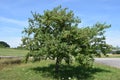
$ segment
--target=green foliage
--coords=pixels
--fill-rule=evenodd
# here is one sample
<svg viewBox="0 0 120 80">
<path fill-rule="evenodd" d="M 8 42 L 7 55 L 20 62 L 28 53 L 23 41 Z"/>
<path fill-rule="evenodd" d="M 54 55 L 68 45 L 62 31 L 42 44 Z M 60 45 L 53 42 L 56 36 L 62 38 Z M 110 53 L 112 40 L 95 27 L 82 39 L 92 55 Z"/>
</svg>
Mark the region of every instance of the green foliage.
<svg viewBox="0 0 120 80">
<path fill-rule="evenodd" d="M 114 54 L 120 54 L 120 50 L 116 50 L 116 51 L 111 52 Z"/>
<path fill-rule="evenodd" d="M 117 53 L 115 54 L 120 54 L 120 50 L 115 52 Z"/>
<path fill-rule="evenodd" d="M 113 46 L 113 50 L 112 53 L 115 54 L 120 54 L 120 47 L 118 46 L 114 47 Z"/>
<path fill-rule="evenodd" d="M 10 45 L 3 41 L 0 41 L 0 48 L 7 48 L 5 47 L 10 48 Z"/>
<path fill-rule="evenodd" d="M 101 53 L 106 54 L 109 50 L 109 45 L 106 44 L 105 39 L 104 32 L 105 34 L 105 29 L 109 28 L 111 26 L 105 24 L 97 23 L 91 27 L 85 27 L 79 28 L 78 25 L 81 22 L 79 18 L 74 16 L 74 13 L 66 8 L 61 9 L 63 8 L 60 5 L 52 10 L 48 10 L 44 11 L 44 14 L 42 15 L 35 13 L 33 13 L 33 19 L 30 18 L 29 21 L 29 27 L 24 29 L 23 33 L 25 33 L 25 35 L 22 40 L 23 42 L 23 46 L 27 48 L 29 51 L 28 55 L 26 57 L 26 61 L 28 60 L 31 55 L 34 59 L 34 61 L 50 58 L 48 59 L 55 59 L 56 61 L 56 65 L 55 69 L 57 73 L 59 72 L 59 68 L 62 61 L 63 60 L 68 64 L 69 64 L 74 61 L 80 62 L 79 63 L 80 65 L 86 68 L 87 68 L 91 67 L 94 60 L 93 61 L 93 56 L 98 55 L 100 56 Z"/>
</svg>

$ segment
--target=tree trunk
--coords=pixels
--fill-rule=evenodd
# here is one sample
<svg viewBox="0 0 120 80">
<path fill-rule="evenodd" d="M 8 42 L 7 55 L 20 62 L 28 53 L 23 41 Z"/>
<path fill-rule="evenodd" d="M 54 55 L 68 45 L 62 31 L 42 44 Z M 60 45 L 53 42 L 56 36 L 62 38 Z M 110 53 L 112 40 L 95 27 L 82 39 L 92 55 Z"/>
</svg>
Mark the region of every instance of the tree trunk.
<svg viewBox="0 0 120 80">
<path fill-rule="evenodd" d="M 58 56 L 56 59 L 55 70 L 56 74 L 60 73 L 59 72 L 59 67 L 60 61 Z"/>
</svg>

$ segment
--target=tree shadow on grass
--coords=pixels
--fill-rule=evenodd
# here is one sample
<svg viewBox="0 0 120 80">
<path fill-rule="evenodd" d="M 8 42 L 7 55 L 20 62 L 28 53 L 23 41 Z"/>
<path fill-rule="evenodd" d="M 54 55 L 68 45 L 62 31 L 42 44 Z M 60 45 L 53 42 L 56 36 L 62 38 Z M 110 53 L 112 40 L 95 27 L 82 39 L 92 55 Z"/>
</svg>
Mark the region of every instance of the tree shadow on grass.
<svg viewBox="0 0 120 80">
<path fill-rule="evenodd" d="M 42 73 L 42 76 L 45 77 L 51 77 L 58 80 L 71 80 L 69 79 L 73 80 L 71 79 L 80 80 L 93 80 L 94 79 L 93 74 L 97 73 L 98 72 L 110 72 L 110 71 L 98 68 L 87 69 L 83 69 L 85 68 L 79 66 L 75 66 L 61 65 L 59 72 L 56 76 L 55 71 L 55 69 L 54 71 L 55 65 L 51 64 L 51 65 L 43 67 L 36 67 L 31 69 L 37 73 Z"/>
</svg>

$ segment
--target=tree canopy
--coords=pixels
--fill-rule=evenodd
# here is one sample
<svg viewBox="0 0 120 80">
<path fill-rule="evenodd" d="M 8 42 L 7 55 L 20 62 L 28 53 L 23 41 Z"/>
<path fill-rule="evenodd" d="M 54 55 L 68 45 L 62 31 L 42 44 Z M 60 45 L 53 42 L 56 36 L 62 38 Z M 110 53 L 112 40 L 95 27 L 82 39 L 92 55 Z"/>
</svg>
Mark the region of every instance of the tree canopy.
<svg viewBox="0 0 120 80">
<path fill-rule="evenodd" d="M 76 18 L 73 12 L 73 11 L 67 9 L 69 8 L 62 8 L 60 5 L 52 10 L 48 10 L 44 11 L 44 14 L 34 13 L 32 13 L 33 17 L 34 18 L 29 18 L 29 26 L 26 28 L 25 28 L 23 32 L 26 35 L 22 38 L 23 46 L 26 47 L 29 51 L 29 52 L 26 57 L 26 61 L 28 60 L 31 55 L 34 59 L 34 61 L 46 59 L 51 59 L 56 60 L 56 64 L 55 71 L 57 72 L 59 71 L 59 67 L 63 59 L 67 64 L 73 63 L 71 62 L 77 61 L 81 67 L 82 66 L 83 66 L 87 68 L 92 66 L 92 64 L 94 59 L 93 57 L 97 55 L 100 55 L 101 53 L 106 54 L 110 49 L 108 44 L 106 44 L 104 33 L 105 33 L 105 29 L 109 28 L 111 26 L 106 24 L 96 23 L 95 25 L 91 26 L 86 26 L 88 27 L 82 26 L 84 27 L 79 27 L 78 24 L 82 22 L 81 21 L 77 16 Z"/>
<path fill-rule="evenodd" d="M 10 45 L 3 41 L 0 41 L 0 48 L 4 48 L 8 47 L 9 49 Z"/>
</svg>

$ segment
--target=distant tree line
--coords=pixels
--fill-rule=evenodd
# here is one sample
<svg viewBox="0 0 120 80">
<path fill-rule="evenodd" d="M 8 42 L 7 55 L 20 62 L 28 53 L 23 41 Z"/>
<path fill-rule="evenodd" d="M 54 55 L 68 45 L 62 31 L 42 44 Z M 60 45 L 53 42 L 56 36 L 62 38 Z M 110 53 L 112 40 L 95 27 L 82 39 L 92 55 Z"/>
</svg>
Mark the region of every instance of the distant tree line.
<svg viewBox="0 0 120 80">
<path fill-rule="evenodd" d="M 10 45 L 3 41 L 0 41 L 0 48 L 10 48 Z"/>
<path fill-rule="evenodd" d="M 118 46 L 114 47 L 113 46 L 113 50 L 112 53 L 115 54 L 120 54 L 120 47 Z"/>
</svg>

